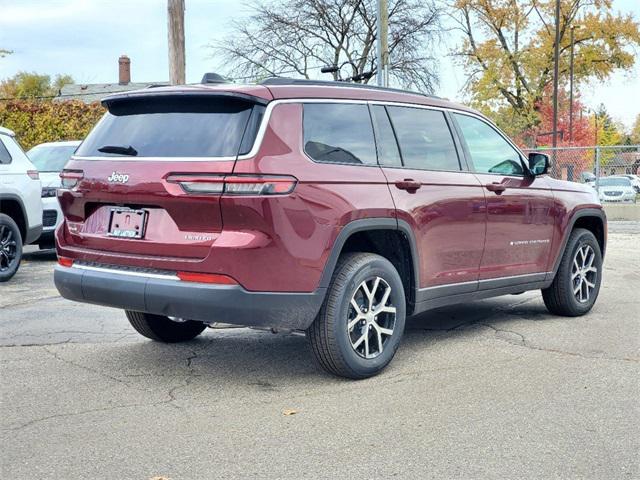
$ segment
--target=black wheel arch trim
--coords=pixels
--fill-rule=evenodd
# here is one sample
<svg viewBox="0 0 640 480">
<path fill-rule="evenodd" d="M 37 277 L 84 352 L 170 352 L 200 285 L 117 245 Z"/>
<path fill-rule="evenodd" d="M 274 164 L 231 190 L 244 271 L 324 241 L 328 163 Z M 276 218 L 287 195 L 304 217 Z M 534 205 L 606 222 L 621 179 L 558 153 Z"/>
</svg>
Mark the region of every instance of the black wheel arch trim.
<svg viewBox="0 0 640 480">
<path fill-rule="evenodd" d="M 574 228 L 576 223 L 580 218 L 589 217 L 593 217 L 598 219 L 601 221 L 604 235 L 601 253 L 603 260 L 605 255 L 606 245 L 606 237 L 607 219 L 604 209 L 588 208 L 580 209 L 574 213 L 565 230 L 563 240 L 553 265 L 552 274 L 550 279 L 554 278 L 558 270 L 568 242 L 570 235 Z"/>
<path fill-rule="evenodd" d="M 415 289 L 419 288 L 419 255 L 414 233 L 409 224 L 404 220 L 393 218 L 376 217 L 372 218 L 360 219 L 352 221 L 342 227 L 332 247 L 332 250 L 326 263 L 320 281 L 319 288 L 328 288 L 340 255 L 346 242 L 353 234 L 364 231 L 385 230 L 394 230 L 402 232 L 408 239 L 412 260 Z"/>
</svg>

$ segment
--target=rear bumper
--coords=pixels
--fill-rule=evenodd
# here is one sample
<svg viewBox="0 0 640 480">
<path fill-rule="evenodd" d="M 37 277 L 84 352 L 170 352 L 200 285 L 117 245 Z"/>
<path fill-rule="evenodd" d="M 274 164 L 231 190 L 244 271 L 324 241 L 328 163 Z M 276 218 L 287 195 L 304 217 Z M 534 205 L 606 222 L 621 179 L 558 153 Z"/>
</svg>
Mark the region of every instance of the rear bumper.
<svg viewBox="0 0 640 480">
<path fill-rule="evenodd" d="M 237 285 L 219 285 L 185 282 L 176 280 L 103 271 L 86 270 L 81 268 L 56 266 L 54 274 L 55 285 L 62 296 L 71 300 L 129 310 L 202 321 L 206 323 L 218 322 L 249 326 L 303 330 L 309 327 L 317 315 L 324 297 L 325 289 L 321 288 L 311 293 L 251 292 Z"/>
</svg>

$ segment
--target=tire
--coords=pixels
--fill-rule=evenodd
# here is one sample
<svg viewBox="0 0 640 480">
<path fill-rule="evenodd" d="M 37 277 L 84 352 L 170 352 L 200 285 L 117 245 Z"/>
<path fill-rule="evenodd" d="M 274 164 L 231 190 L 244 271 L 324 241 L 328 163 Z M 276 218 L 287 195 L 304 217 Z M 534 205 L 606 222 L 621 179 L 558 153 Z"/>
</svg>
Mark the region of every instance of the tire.
<svg viewBox="0 0 640 480">
<path fill-rule="evenodd" d="M 591 310 L 598 296 L 602 278 L 602 256 L 600 247 L 593 233 L 585 229 L 579 228 L 572 231 L 569 238 L 558 270 L 552 284 L 547 288 L 542 290 L 543 300 L 549 312 L 553 314 L 572 317 L 584 315 Z M 585 271 L 585 277 L 580 274 L 576 275 L 576 271 L 580 270 L 583 264 L 589 265 L 597 270 Z M 583 258 L 583 252 L 587 252 L 587 258 Z M 576 293 L 579 284 L 580 288 Z M 590 283 L 594 287 L 589 287 Z M 584 283 L 585 279 L 588 283 Z"/>
<path fill-rule="evenodd" d="M 146 337 L 152 340 L 168 343 L 176 343 L 191 340 L 203 332 L 207 325 L 201 322 L 188 320 L 182 321 L 174 321 L 165 316 L 126 310 L 125 313 L 130 323 L 137 332 Z"/>
<path fill-rule="evenodd" d="M 18 227 L 12 218 L 4 214 L 0 214 L 0 282 L 5 282 L 11 279 L 17 273 L 22 257 L 22 238 Z"/>
<path fill-rule="evenodd" d="M 402 281 L 397 271 L 389 261 L 381 256 L 369 253 L 347 253 L 340 257 L 331 281 L 325 300 L 317 317 L 306 332 L 314 358 L 320 367 L 332 374 L 353 379 L 361 379 L 374 376 L 384 369 L 393 358 L 398 348 L 404 331 L 406 310 L 406 300 Z M 379 309 L 376 316 L 368 308 L 371 304 Z M 362 308 L 358 313 L 352 303 L 352 299 Z M 382 303 L 388 287 L 390 290 L 387 301 Z M 372 296 L 366 296 L 363 283 Z M 350 321 L 353 325 L 352 330 L 348 329 Z M 376 278 L 380 279 L 375 290 Z M 395 317 L 391 310 L 395 308 Z M 374 300 L 369 304 L 369 297 Z"/>
</svg>

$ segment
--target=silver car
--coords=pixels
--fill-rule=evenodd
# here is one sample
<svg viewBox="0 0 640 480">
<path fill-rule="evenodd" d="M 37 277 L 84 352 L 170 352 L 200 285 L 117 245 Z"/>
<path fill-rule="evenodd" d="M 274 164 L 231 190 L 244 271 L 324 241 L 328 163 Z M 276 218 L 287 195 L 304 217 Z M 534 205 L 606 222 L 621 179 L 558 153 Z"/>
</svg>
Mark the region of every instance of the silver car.
<svg viewBox="0 0 640 480">
<path fill-rule="evenodd" d="M 629 178 L 622 176 L 610 176 L 601 178 L 600 178 L 598 182 L 599 197 L 601 202 L 625 202 L 636 203 L 636 192 Z"/>
</svg>

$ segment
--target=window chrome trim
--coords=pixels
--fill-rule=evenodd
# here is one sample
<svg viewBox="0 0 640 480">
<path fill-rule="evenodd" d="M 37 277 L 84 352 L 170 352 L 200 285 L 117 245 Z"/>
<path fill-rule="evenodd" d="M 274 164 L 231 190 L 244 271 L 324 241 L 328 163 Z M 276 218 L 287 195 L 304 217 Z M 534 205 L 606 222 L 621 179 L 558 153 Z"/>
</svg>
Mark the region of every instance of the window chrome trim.
<svg viewBox="0 0 640 480">
<path fill-rule="evenodd" d="M 357 99 L 323 98 L 302 98 L 275 99 L 267 104 L 262 120 L 251 149 L 248 153 L 236 156 L 202 157 L 138 157 L 116 156 L 111 157 L 93 156 L 82 156 L 72 155 L 71 160 L 112 161 L 159 161 L 164 162 L 168 161 L 187 162 L 215 162 L 245 160 L 255 157 L 262 146 L 263 142 L 274 108 L 282 104 L 325 103 L 340 103 L 374 105 L 395 106 L 452 112 L 474 117 L 486 123 L 511 145 L 523 158 L 527 158 L 517 146 L 500 130 L 488 119 L 482 115 L 454 108 L 403 102 Z"/>
</svg>

